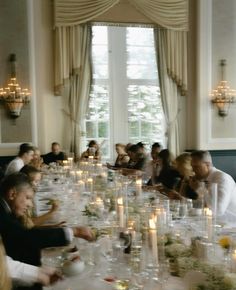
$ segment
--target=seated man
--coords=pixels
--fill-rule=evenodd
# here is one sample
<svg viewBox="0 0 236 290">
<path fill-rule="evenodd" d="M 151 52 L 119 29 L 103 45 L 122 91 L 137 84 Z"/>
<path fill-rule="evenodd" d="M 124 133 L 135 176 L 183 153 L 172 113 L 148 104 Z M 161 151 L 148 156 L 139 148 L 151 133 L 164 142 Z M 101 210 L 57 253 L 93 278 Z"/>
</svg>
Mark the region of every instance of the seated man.
<svg viewBox="0 0 236 290">
<path fill-rule="evenodd" d="M 34 152 L 34 148 L 29 144 L 28 143 L 24 143 L 20 145 L 18 156 L 9 163 L 6 170 L 5 175 L 8 175 L 17 172 L 19 172 L 22 167 L 27 164 L 32 160 Z"/>
<path fill-rule="evenodd" d="M 142 172 L 145 167 L 146 161 L 147 159 L 144 153 L 143 154 L 143 150 L 139 145 L 135 144 L 128 148 L 127 152 L 130 159 L 126 167 L 124 168 L 122 168 L 122 174 L 125 175 L 142 175 L 143 172 Z"/>
<path fill-rule="evenodd" d="M 33 265 L 38 266 L 40 265 L 40 252 L 42 248 L 49 247 L 64 246 L 71 242 L 74 236 L 89 240 L 93 239 L 92 231 L 84 227 L 64 228 L 38 228 L 26 229 L 21 223 L 19 218 L 24 215 L 28 208 L 32 206 L 33 190 L 28 177 L 22 173 L 18 173 L 7 176 L 3 181 L 0 187 L 0 234 L 8 256 L 16 260 Z M 41 289 L 40 285 L 33 285 L 30 289 Z"/>
<path fill-rule="evenodd" d="M 51 152 L 47 153 L 43 158 L 45 164 L 48 164 L 56 162 L 57 163 L 62 163 L 62 161 L 66 159 L 65 153 L 61 151 L 60 144 L 57 142 L 53 142 L 51 145 Z"/>
<path fill-rule="evenodd" d="M 223 222 L 235 222 L 236 216 L 236 187 L 235 183 L 233 179 L 230 175 L 215 168 L 212 163 L 212 159 L 210 153 L 207 151 L 203 151 L 199 150 L 199 151 L 192 152 L 191 156 L 192 158 L 191 164 L 195 175 L 192 179 L 190 179 L 188 188 L 186 190 L 186 197 L 194 198 L 198 198 L 202 193 L 202 182 L 205 183 L 208 190 L 208 194 L 204 196 L 205 202 L 207 206 L 211 208 L 212 191 L 210 189 L 212 184 L 215 183 L 219 186 L 218 187 L 217 214 Z"/>
</svg>

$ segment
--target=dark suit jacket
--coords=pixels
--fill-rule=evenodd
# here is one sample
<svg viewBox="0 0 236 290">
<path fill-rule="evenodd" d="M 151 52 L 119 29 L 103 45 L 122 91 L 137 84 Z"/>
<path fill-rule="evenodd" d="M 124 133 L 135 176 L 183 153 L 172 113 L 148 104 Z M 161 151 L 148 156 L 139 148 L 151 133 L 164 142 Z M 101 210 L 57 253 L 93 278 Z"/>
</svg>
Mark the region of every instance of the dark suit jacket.
<svg viewBox="0 0 236 290">
<path fill-rule="evenodd" d="M 58 154 L 57 155 L 52 152 L 50 152 L 45 155 L 43 155 L 43 159 L 45 164 L 48 164 L 59 161 L 62 161 L 66 159 L 66 157 L 64 153 L 65 152 L 61 152 Z"/>
<path fill-rule="evenodd" d="M 37 266 L 40 265 L 40 253 L 41 249 L 47 247 L 62 246 L 67 245 L 67 242 L 64 230 L 61 228 L 52 228 L 48 229 L 44 228 L 38 228 L 26 229 L 20 222 L 12 213 L 3 199 L 0 199 L 0 234 L 2 238 L 6 251 L 7 255 L 11 257 L 16 260 Z"/>
</svg>

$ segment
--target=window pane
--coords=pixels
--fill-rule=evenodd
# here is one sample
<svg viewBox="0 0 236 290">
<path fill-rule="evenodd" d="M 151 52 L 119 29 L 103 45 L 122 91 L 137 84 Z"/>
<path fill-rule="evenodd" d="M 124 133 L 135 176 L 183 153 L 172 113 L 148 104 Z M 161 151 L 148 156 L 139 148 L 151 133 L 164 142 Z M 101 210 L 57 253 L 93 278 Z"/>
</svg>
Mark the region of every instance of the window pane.
<svg viewBox="0 0 236 290">
<path fill-rule="evenodd" d="M 92 41 L 93 45 L 98 44 L 107 44 L 108 40 L 107 35 L 107 27 L 105 26 L 93 26 L 92 31 L 93 38 Z"/>
<path fill-rule="evenodd" d="M 106 122 L 99 122 L 98 125 L 98 137 L 100 138 L 102 137 L 107 138 L 108 136 L 108 123 Z"/>
<path fill-rule="evenodd" d="M 135 137 L 140 141 L 146 142 L 150 144 L 155 141 L 162 140 L 163 132 L 163 120 L 162 105 L 161 103 L 159 87 L 155 86 L 146 86 L 130 85 L 128 88 L 129 97 L 128 98 L 128 110 L 129 132 L 130 140 Z"/>
<path fill-rule="evenodd" d="M 155 52 L 154 52 L 153 48 L 149 47 L 128 47 L 127 52 L 128 57 L 127 59 L 127 63 L 130 64 L 144 64 L 148 65 L 152 64 L 152 66 L 156 66 Z"/>
<path fill-rule="evenodd" d="M 108 69 L 107 65 L 96 65 L 93 69 L 93 78 L 96 79 L 107 79 L 108 77 Z"/>
<path fill-rule="evenodd" d="M 138 121 L 132 122 L 132 121 L 128 123 L 129 127 L 129 135 L 132 139 L 132 137 L 136 137 L 139 136 L 139 125 Z"/>
<path fill-rule="evenodd" d="M 92 122 L 86 122 L 86 137 L 89 138 L 94 138 L 98 137 L 96 135 L 96 124 L 95 124 Z"/>
<path fill-rule="evenodd" d="M 157 73 L 156 67 L 150 64 L 151 65 L 128 65 L 127 68 L 127 77 L 130 79 L 156 79 Z"/>
<path fill-rule="evenodd" d="M 140 46 L 148 46 L 152 47 L 154 46 L 153 29 L 151 28 L 141 28 L 131 27 L 127 27 L 127 45 Z"/>
<path fill-rule="evenodd" d="M 95 45 L 94 44 L 92 52 L 93 62 L 93 63 L 96 68 L 96 65 L 102 64 L 106 64 L 107 66 L 108 60 L 108 53 L 107 46 Z"/>
</svg>

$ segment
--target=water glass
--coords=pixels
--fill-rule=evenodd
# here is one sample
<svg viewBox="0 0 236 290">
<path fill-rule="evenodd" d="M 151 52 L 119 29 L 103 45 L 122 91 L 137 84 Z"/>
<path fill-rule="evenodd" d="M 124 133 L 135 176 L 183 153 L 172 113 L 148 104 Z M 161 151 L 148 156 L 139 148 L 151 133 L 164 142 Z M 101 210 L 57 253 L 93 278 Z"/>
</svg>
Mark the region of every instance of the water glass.
<svg viewBox="0 0 236 290">
<path fill-rule="evenodd" d="M 61 270 L 61 269 L 63 262 L 63 253 L 64 247 L 48 247 L 50 248 L 45 248 L 41 250 L 41 262 L 42 266 L 57 268 L 57 269 Z"/>
<path fill-rule="evenodd" d="M 180 203 L 179 208 L 179 217 L 181 218 L 185 218 L 186 217 L 188 212 L 188 208 L 186 203 Z"/>
<path fill-rule="evenodd" d="M 142 234 L 138 232 L 138 233 L 135 232 L 132 237 L 131 248 L 131 253 L 130 262 L 133 273 L 140 273 L 141 269 L 141 260 L 142 242 Z"/>
</svg>

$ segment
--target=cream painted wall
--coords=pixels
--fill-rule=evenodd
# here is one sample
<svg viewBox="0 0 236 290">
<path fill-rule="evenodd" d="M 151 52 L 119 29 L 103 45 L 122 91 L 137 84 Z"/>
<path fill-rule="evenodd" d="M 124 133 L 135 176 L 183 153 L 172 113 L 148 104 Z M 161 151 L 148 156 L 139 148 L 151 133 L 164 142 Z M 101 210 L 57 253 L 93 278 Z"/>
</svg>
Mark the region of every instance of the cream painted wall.
<svg viewBox="0 0 236 290">
<path fill-rule="evenodd" d="M 62 110 L 66 105 L 62 98 L 54 96 L 53 87 L 54 80 L 53 77 L 53 29 L 52 6 L 52 2 L 47 0 L 35 1 L 29 1 L 29 8 L 32 14 L 31 20 L 31 24 L 33 28 L 32 33 L 30 36 L 32 42 L 32 46 L 34 46 L 34 54 L 33 56 L 35 68 L 35 91 L 37 102 L 37 116 L 38 138 L 38 145 L 42 152 L 43 153 L 50 151 L 50 146 L 52 142 L 56 141 L 60 143 L 63 149 L 67 149 L 65 145 L 67 139 L 65 133 L 66 129 L 64 128 L 65 116 Z"/>
<path fill-rule="evenodd" d="M 212 87 L 216 87 L 220 79 L 220 71 L 219 62 L 222 58 L 227 60 L 226 74 L 226 78 L 230 83 L 231 88 L 236 89 L 236 19 L 236 0 L 219 1 L 221 0 L 213 0 L 212 19 Z M 235 120 L 236 112 L 236 106 L 234 103 L 230 108 L 228 116 L 224 118 L 220 118 L 217 113 L 217 109 L 213 108 L 212 113 L 212 119 L 211 130 L 212 138 L 226 139 L 231 138 L 236 138 L 236 124 Z"/>
<path fill-rule="evenodd" d="M 236 109 L 235 104 L 231 106 L 229 115 L 224 118 L 218 116 L 215 107 L 211 105 L 210 100 L 209 93 L 217 84 L 219 80 L 219 59 L 228 59 L 227 78 L 230 82 L 232 88 L 236 86 L 236 60 L 235 56 L 236 38 L 235 33 L 236 25 L 235 21 L 236 11 L 236 2 L 233 0 L 222 1 L 218 0 L 198 0 L 198 33 L 197 62 L 198 66 L 197 71 L 197 100 L 198 104 L 197 108 L 198 124 L 198 148 L 215 150 L 220 149 L 236 149 L 236 134 L 235 117 Z"/>
<path fill-rule="evenodd" d="M 16 54 L 16 74 L 18 82 L 22 88 L 27 88 L 31 89 L 29 71 L 29 60 L 27 18 L 27 6 L 25 0 L 14 0 L 10 1 L 4 0 L 0 0 L 0 68 L 1 66 L 0 75 L 0 87 L 6 87 L 9 82 L 11 66 L 9 59 L 10 54 Z M 22 110 L 21 115 L 18 119 L 13 120 L 9 117 L 9 113 L 3 104 L 0 104 L 0 155 L 15 154 L 17 150 L 19 143 L 26 142 L 33 142 L 31 116 L 31 104 L 24 106 Z"/>
</svg>

